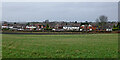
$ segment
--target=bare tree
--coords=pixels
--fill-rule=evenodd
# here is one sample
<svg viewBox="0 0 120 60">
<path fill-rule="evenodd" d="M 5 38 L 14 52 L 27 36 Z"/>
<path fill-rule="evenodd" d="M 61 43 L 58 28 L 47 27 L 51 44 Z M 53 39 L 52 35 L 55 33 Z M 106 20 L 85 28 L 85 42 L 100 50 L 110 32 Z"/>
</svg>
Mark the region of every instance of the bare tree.
<svg viewBox="0 0 120 60">
<path fill-rule="evenodd" d="M 103 15 L 99 17 L 99 19 L 102 29 L 105 29 L 107 27 L 108 17 Z"/>
<path fill-rule="evenodd" d="M 99 17 L 100 22 L 104 23 L 108 21 L 108 17 L 107 17 L 103 15 Z"/>
<path fill-rule="evenodd" d="M 96 19 L 96 23 L 99 23 L 100 22 L 99 19 Z"/>
<path fill-rule="evenodd" d="M 99 21 L 100 23 L 99 19 L 94 20 L 96 21 L 96 26 L 99 26 Z"/>
</svg>

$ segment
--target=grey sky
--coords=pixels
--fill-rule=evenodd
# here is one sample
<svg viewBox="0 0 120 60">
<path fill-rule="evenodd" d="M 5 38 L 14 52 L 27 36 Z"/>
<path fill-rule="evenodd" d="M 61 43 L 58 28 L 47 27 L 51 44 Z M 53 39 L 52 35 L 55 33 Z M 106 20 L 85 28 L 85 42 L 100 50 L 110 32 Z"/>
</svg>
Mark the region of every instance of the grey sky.
<svg viewBox="0 0 120 60">
<path fill-rule="evenodd" d="M 2 6 L 3 6 L 2 11 L 3 12 L 2 16 L 3 16 L 2 20 L 11 21 L 21 22 L 28 21 L 43 21 L 47 19 L 49 19 L 51 21 L 75 21 L 75 20 L 80 22 L 83 21 L 95 21 L 97 17 L 98 18 L 101 15 L 106 15 L 109 19 L 109 21 L 117 21 L 118 19 L 118 3 L 116 2 L 92 2 L 94 3 L 90 2 L 37 2 L 39 3 L 35 2 L 4 2 Z"/>
<path fill-rule="evenodd" d="M 120 0 L 2 0 L 2 2 L 118 2 Z"/>
</svg>

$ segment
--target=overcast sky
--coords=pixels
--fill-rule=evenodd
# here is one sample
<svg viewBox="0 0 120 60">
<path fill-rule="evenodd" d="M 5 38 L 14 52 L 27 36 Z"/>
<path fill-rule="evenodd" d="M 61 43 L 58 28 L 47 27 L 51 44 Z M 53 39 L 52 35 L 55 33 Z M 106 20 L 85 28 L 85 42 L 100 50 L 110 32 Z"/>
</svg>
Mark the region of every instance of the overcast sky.
<svg viewBox="0 0 120 60">
<path fill-rule="evenodd" d="M 118 2 L 120 0 L 2 0 L 2 2 Z"/>
<path fill-rule="evenodd" d="M 109 21 L 117 21 L 118 19 L 118 3 L 116 2 L 37 2 L 39 3 L 35 2 L 4 2 L 2 6 L 2 20 L 9 21 L 23 22 L 32 21 L 43 21 L 47 19 L 49 19 L 51 21 L 80 21 L 78 22 L 85 21 L 95 21 L 100 15 L 104 15 L 108 17 Z"/>
</svg>

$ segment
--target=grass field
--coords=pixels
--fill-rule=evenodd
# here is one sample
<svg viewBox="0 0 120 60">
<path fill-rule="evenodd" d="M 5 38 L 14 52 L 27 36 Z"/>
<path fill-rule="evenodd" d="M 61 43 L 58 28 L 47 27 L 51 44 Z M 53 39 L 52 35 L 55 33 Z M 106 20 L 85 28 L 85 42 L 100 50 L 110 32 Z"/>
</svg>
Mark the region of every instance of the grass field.
<svg viewBox="0 0 120 60">
<path fill-rule="evenodd" d="M 2 34 L 0 34 L 0 60 L 1 60 L 2 56 Z"/>
<path fill-rule="evenodd" d="M 2 51 L 3 49 L 2 53 L 3 58 L 117 58 L 118 56 L 118 34 L 88 34 L 72 35 L 24 35 L 8 34 L 3 34 L 2 37 L 3 38 L 2 43 Z"/>
</svg>

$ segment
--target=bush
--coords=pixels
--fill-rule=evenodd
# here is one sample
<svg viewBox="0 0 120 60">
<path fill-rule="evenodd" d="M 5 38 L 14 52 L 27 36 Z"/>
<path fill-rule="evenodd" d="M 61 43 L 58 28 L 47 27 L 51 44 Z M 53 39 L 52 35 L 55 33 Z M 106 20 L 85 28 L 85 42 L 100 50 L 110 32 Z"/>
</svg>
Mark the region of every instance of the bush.
<svg viewBox="0 0 120 60">
<path fill-rule="evenodd" d="M 3 31 L 10 30 L 8 28 L 4 28 L 2 29 Z"/>
<path fill-rule="evenodd" d="M 113 28 L 112 30 L 114 31 L 119 30 L 120 30 L 119 28 Z"/>
</svg>

